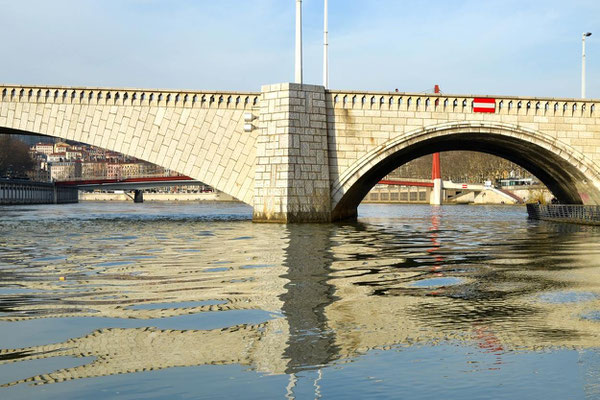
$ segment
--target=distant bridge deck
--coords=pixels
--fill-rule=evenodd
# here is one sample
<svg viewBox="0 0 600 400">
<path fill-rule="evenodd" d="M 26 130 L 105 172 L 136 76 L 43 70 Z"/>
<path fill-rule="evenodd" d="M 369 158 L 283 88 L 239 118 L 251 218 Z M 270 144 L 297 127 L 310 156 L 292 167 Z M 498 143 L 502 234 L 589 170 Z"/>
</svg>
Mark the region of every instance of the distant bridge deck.
<svg viewBox="0 0 600 400">
<path fill-rule="evenodd" d="M 393 185 L 413 187 L 428 187 L 432 188 L 434 185 L 432 181 L 428 180 L 421 179 L 417 180 L 403 180 L 385 179 L 379 181 L 379 184 L 386 185 Z M 479 184 L 463 183 L 457 183 L 447 180 L 443 182 L 443 189 L 467 190 L 478 191 L 482 191 L 488 188 L 484 185 Z"/>
<path fill-rule="evenodd" d="M 389 185 L 407 186 L 414 187 L 433 187 L 434 185 L 432 181 L 421 181 L 399 180 L 385 179 L 378 182 L 380 183 L 378 184 Z"/>
<path fill-rule="evenodd" d="M 169 186 L 181 186 L 206 185 L 202 182 L 186 176 L 161 176 L 159 177 L 142 177 L 118 179 L 77 180 L 56 182 L 56 185 L 62 187 L 76 187 L 81 190 L 90 189 L 121 190 L 130 189 L 138 190 Z"/>
</svg>

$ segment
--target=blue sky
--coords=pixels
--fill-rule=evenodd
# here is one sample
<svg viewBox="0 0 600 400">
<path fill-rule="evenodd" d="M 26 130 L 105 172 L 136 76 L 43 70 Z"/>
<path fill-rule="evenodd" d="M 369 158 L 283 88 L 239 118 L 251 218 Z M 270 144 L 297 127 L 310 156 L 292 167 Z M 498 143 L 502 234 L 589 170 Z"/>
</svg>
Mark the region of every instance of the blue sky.
<svg viewBox="0 0 600 400">
<path fill-rule="evenodd" d="M 260 84 L 293 81 L 295 0 L 0 0 L 0 27 L 2 58 L 0 65 L 0 83 L 103 86 L 213 90 L 260 90 Z M 587 42 L 587 97 L 600 98 L 600 0 L 545 1 L 485 0 L 406 1 L 402 0 L 330 0 L 330 85 L 332 89 L 426 91 L 438 82 L 445 93 L 570 97 L 580 96 L 581 34 L 584 30 L 595 33 Z M 322 79 L 322 46 L 323 0 L 304 0 L 305 82 L 320 84 Z"/>
</svg>

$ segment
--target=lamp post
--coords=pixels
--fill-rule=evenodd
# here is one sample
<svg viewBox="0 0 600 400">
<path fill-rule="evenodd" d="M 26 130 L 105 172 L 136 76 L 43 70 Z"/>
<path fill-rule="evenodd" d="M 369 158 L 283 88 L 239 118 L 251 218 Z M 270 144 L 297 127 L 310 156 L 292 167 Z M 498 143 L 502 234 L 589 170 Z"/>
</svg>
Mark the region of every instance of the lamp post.
<svg viewBox="0 0 600 400">
<path fill-rule="evenodd" d="M 592 32 L 586 32 L 582 34 L 582 68 L 581 89 L 581 97 L 584 98 L 586 97 L 586 62 L 585 43 L 586 37 L 592 36 Z"/>
<path fill-rule="evenodd" d="M 302 0 L 296 0 L 296 27 L 295 50 L 295 83 L 302 84 L 303 82 L 303 73 L 302 66 L 303 62 L 302 57 Z"/>
<path fill-rule="evenodd" d="M 323 86 L 328 90 L 329 82 L 328 59 L 328 4 L 328 0 L 324 0 L 324 56 L 323 63 L 324 61 L 323 68 Z"/>
</svg>

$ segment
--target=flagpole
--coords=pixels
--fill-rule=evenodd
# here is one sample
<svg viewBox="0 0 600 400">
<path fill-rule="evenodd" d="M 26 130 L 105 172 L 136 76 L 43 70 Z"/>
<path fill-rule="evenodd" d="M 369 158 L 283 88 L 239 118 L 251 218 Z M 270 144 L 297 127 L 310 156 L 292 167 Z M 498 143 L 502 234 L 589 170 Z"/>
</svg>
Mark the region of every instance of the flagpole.
<svg viewBox="0 0 600 400">
<path fill-rule="evenodd" d="M 327 90 L 329 86 L 328 56 L 328 44 L 329 46 L 328 39 L 328 0 L 324 0 L 324 49 L 323 80 L 323 85 Z"/>
<path fill-rule="evenodd" d="M 302 66 L 303 62 L 302 57 L 302 0 L 296 0 L 296 26 L 295 49 L 295 83 L 302 84 L 303 82 L 303 73 Z"/>
</svg>

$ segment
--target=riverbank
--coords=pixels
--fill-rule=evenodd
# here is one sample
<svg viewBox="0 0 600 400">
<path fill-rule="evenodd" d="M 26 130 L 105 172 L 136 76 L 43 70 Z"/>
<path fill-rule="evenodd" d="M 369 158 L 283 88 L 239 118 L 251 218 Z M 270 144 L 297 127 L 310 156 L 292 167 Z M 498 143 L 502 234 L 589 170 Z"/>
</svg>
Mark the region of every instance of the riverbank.
<svg viewBox="0 0 600 400">
<path fill-rule="evenodd" d="M 238 200 L 231 196 L 221 192 L 189 193 L 158 193 L 144 192 L 143 197 L 145 202 L 230 202 L 238 202 Z M 94 192 L 90 193 L 86 192 L 79 192 L 79 201 L 90 201 L 127 202 L 131 202 L 134 194 L 126 193 L 106 193 Z"/>
<path fill-rule="evenodd" d="M 549 203 L 553 197 L 552 193 L 544 186 L 540 185 L 526 185 L 521 186 L 507 186 L 496 188 L 492 187 L 488 187 L 484 190 L 444 189 L 443 194 L 443 204 L 466 204 L 489 205 L 521 204 L 535 202 Z M 427 187 L 392 185 L 376 185 L 365 197 L 362 202 L 364 204 L 430 204 L 431 188 Z"/>
</svg>

